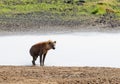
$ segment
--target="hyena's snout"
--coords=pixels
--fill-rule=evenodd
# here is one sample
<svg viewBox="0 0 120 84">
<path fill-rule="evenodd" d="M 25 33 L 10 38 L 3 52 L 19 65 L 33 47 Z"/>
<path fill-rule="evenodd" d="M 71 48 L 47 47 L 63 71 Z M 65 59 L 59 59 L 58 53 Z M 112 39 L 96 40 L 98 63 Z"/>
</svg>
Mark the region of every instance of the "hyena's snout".
<svg viewBox="0 0 120 84">
<path fill-rule="evenodd" d="M 54 51 L 55 49 L 56 41 L 55 41 L 51 43 L 51 47 Z"/>
<path fill-rule="evenodd" d="M 55 50 L 55 46 L 53 46 L 52 49 Z"/>
</svg>

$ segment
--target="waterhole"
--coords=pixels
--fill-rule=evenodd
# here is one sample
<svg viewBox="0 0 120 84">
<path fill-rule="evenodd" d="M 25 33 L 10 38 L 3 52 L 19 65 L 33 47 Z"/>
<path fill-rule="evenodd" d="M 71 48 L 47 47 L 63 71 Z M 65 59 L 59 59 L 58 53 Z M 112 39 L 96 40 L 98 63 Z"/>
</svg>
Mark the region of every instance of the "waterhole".
<svg viewBox="0 0 120 84">
<path fill-rule="evenodd" d="M 79 34 L 75 33 L 77 34 L 73 34 L 53 35 L 26 35 L 18 36 L 20 35 L 14 36 L 1 36 L 0 39 L 0 65 L 10 65 L 30 66 L 32 65 L 31 60 L 32 62 L 32 57 L 30 56 L 29 51 L 30 47 L 34 44 L 42 41 L 53 40 L 57 41 L 55 50 L 50 50 L 47 55 L 46 57 L 45 64 L 47 66 L 91 66 L 110 67 L 120 67 L 120 34 L 116 34 L 92 33 L 83 33 Z M 39 57 L 36 61 L 37 66 L 39 66 Z"/>
</svg>

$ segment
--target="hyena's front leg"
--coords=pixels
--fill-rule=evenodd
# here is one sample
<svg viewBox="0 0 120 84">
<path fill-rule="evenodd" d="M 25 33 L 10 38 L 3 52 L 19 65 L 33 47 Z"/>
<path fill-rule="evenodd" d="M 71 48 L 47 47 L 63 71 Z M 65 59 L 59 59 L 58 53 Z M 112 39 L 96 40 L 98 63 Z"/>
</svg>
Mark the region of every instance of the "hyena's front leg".
<svg viewBox="0 0 120 84">
<path fill-rule="evenodd" d="M 43 66 L 42 54 L 40 54 L 40 66 Z"/>
<path fill-rule="evenodd" d="M 43 56 L 43 67 L 44 65 L 45 58 L 47 53 L 46 52 Z"/>
</svg>

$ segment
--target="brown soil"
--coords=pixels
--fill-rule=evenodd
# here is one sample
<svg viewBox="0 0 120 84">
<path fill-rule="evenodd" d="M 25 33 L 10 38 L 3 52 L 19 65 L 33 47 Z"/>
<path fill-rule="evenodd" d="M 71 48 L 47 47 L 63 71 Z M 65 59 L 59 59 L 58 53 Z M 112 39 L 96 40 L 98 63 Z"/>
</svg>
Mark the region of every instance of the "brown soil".
<svg viewBox="0 0 120 84">
<path fill-rule="evenodd" d="M 113 68 L 97 67 L 98 68 L 92 67 L 47 67 L 31 66 L 0 66 L 0 84 L 120 84 L 120 69 L 118 68 Z"/>
</svg>

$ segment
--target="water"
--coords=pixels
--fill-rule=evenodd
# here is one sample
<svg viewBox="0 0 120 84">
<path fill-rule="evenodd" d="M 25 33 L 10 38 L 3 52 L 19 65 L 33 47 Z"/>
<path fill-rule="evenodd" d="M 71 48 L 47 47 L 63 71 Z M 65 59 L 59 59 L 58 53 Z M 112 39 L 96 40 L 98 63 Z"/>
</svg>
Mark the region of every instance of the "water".
<svg viewBox="0 0 120 84">
<path fill-rule="evenodd" d="M 113 34 L 95 33 L 74 33 L 76 34 L 53 35 L 48 35 L 44 36 L 40 35 L 41 36 L 36 35 L 30 36 L 31 35 L 19 36 L 1 36 L 0 39 L 0 61 L 0 65 L 16 65 L 31 66 L 32 64 L 31 62 L 32 58 L 29 53 L 29 50 L 32 45 L 40 41 L 45 41 L 50 39 L 52 40 L 56 40 L 57 42 L 56 46 L 56 50 L 50 50 L 47 55 L 46 58 L 45 65 L 48 66 L 88 66 L 111 67 L 119 67 L 120 69 L 120 34 Z M 36 63 L 39 67 L 39 57 L 36 62 Z"/>
</svg>

